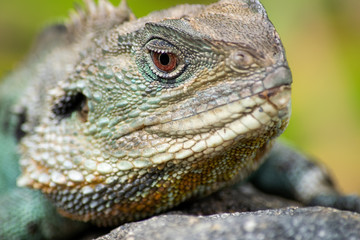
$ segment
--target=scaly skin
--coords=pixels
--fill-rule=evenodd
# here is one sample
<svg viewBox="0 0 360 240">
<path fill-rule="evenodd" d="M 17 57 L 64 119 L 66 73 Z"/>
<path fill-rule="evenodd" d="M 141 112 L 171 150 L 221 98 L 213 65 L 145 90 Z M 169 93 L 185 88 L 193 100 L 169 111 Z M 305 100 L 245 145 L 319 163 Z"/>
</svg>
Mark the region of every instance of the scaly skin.
<svg viewBox="0 0 360 240">
<path fill-rule="evenodd" d="M 284 130 L 289 119 L 291 76 L 280 40 L 259 1 L 227 0 L 207 6 L 197 5 L 185 5 L 154 13 L 137 21 L 124 2 L 116 8 L 103 0 L 97 5 L 89 0 L 85 9 L 72 16 L 68 24 L 51 27 L 41 35 L 28 60 L 4 80 L 4 84 L 0 86 L 0 217 L 0 239 L 65 239 L 83 229 L 85 225 L 59 216 L 46 195 L 64 216 L 101 225 L 113 225 L 146 217 L 166 210 L 190 198 L 203 196 L 245 178 L 266 159 L 265 163 L 251 179 L 259 188 L 287 196 L 307 204 L 321 205 L 360 212 L 360 200 L 358 196 L 343 196 L 335 190 L 326 172 L 303 155 L 279 143 L 271 149 L 275 138 Z M 23 172 L 17 185 L 32 187 L 36 190 L 15 187 L 15 179 L 19 175 L 18 162 L 19 157 Z M 16 151 L 16 138 L 19 143 L 20 155 Z"/>
<path fill-rule="evenodd" d="M 63 29 L 62 42 L 37 60 L 30 76 L 31 83 L 18 108 L 26 114 L 26 121 L 21 128 L 26 132 L 20 143 L 22 174 L 18 181 L 19 185 L 39 189 L 51 199 L 63 215 L 78 220 L 95 222 L 100 225 L 111 225 L 146 217 L 170 208 L 192 197 L 206 195 L 247 176 L 257 168 L 276 137 L 283 132 L 289 119 L 291 76 L 280 40 L 260 3 L 255 2 L 228 0 L 207 6 L 195 5 L 182 5 L 135 20 L 125 7 L 105 10 L 124 17 L 124 24 L 113 24 L 100 28 L 99 22 L 91 24 L 92 19 L 101 19 L 101 7 L 91 6 L 94 12 L 75 20 Z M 43 64 L 50 62 L 53 67 L 44 71 Z M 42 94 L 32 95 L 34 91 Z"/>
</svg>

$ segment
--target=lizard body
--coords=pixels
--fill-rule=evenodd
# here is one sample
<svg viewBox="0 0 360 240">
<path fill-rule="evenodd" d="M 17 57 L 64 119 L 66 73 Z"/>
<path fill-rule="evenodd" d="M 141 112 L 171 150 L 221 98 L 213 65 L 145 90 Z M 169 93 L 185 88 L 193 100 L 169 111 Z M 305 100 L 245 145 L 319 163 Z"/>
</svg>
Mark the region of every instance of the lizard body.
<svg viewBox="0 0 360 240">
<path fill-rule="evenodd" d="M 162 212 L 191 198 L 205 196 L 223 187 L 246 178 L 262 164 L 276 139 L 286 128 L 290 115 L 290 97 L 292 78 L 280 39 L 260 2 L 244 0 L 223 0 L 208 6 L 198 5 L 183 5 L 153 13 L 137 20 L 123 1 L 118 8 L 103 0 L 97 5 L 91 1 L 86 2 L 87 7 L 72 16 L 69 23 L 48 29 L 40 38 L 32 54 L 19 70 L 8 76 L 0 90 L 0 111 L 3 139 L 15 134 L 19 141 L 20 157 L 4 153 L 0 160 L 20 158 L 22 173 L 17 182 L 19 186 L 39 189 L 56 207 L 63 216 L 76 220 L 95 223 L 101 226 L 109 226 L 140 219 Z M 320 193 L 334 194 L 336 190 L 326 185 Z M 44 213 L 40 218 L 50 222 L 58 217 Z M 316 194 L 312 192 L 309 196 L 298 199 L 308 203 Z M 1 188 L 0 192 L 10 195 L 7 189 Z M 7 144 L 16 144 L 13 138 Z M 48 201 L 40 197 L 41 204 Z M 18 118 L 9 120 L 9 115 Z M 57 221 L 54 226 L 61 228 Z"/>
<path fill-rule="evenodd" d="M 223 1 L 209 6 L 187 5 L 152 14 L 139 20 L 126 21 L 120 25 L 98 28 L 92 26 L 82 32 L 79 38 L 72 31 L 73 25 L 68 26 L 63 32 L 67 45 L 52 49 L 37 63 L 27 95 L 37 92 L 44 93 L 25 98 L 26 102 L 19 105 L 26 112 L 25 135 L 20 142 L 22 174 L 18 181 L 19 185 L 39 189 L 52 199 L 63 215 L 78 220 L 95 222 L 101 225 L 111 225 L 146 217 L 170 208 L 191 197 L 206 195 L 237 180 L 245 178 L 258 167 L 272 142 L 284 129 L 289 119 L 291 74 L 288 68 L 281 43 L 262 6 L 256 2 L 251 4 L 246 1 Z M 126 8 L 114 9 L 109 12 L 119 11 L 128 20 L 133 16 Z M 47 68 L 45 75 L 41 65 L 53 61 L 56 68 Z"/>
</svg>

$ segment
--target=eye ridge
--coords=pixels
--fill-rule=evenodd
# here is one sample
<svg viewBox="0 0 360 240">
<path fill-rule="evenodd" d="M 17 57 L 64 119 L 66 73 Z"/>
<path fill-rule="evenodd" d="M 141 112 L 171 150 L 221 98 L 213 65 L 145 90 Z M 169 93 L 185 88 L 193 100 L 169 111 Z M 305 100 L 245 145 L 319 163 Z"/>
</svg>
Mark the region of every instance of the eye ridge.
<svg viewBox="0 0 360 240">
<path fill-rule="evenodd" d="M 164 72 L 169 73 L 173 72 L 177 67 L 178 65 L 178 60 L 179 62 L 177 55 L 176 55 L 172 53 L 162 52 L 158 52 L 152 51 L 151 54 L 152 60 L 154 64 L 159 70 Z"/>
</svg>

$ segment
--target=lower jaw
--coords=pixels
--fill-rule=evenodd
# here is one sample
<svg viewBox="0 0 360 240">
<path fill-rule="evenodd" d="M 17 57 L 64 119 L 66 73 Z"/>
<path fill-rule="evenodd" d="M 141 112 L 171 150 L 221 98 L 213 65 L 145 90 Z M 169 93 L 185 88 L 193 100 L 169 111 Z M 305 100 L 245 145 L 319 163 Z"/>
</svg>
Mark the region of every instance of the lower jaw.
<svg viewBox="0 0 360 240">
<path fill-rule="evenodd" d="M 62 212 L 67 216 L 79 220 L 84 220 L 93 222 L 101 226 L 107 226 L 141 219 L 167 210 L 191 198 L 205 196 L 237 181 L 240 181 L 246 178 L 262 164 L 265 155 L 271 147 L 275 136 L 278 135 L 278 128 L 269 128 L 266 137 L 252 137 L 245 139 L 236 139 L 219 151 L 208 155 L 205 154 L 200 158 L 191 161 L 184 159 L 175 163 L 168 168 L 169 164 L 164 164 L 164 168 L 156 168 L 154 173 L 158 178 L 155 185 L 147 192 L 134 192 L 135 195 L 119 199 L 118 204 L 114 204 L 108 214 L 101 215 L 97 212 L 89 212 L 82 216 L 69 214 Z M 145 196 L 136 200 L 136 195 Z M 148 180 L 146 176 L 143 176 L 144 180 Z M 104 196 L 102 198 L 106 199 L 108 197 Z"/>
</svg>

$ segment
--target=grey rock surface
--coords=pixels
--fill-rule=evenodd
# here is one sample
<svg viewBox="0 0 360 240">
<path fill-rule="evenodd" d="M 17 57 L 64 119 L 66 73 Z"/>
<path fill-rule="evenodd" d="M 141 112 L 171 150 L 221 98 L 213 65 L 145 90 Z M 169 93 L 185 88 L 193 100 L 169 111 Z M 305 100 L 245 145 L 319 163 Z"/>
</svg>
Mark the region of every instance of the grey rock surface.
<svg viewBox="0 0 360 240">
<path fill-rule="evenodd" d="M 235 185 L 225 188 L 206 197 L 201 199 L 194 199 L 191 201 L 186 202 L 173 210 L 172 212 L 195 215 L 208 215 L 220 213 L 224 213 L 243 212 L 290 207 L 298 206 L 302 206 L 301 203 L 289 200 L 278 196 L 267 194 L 257 189 L 250 183 L 237 183 Z"/>
<path fill-rule="evenodd" d="M 258 239 L 270 240 L 293 239 L 312 240 L 316 239 L 333 240 L 355 240 L 360 239 L 360 214 L 321 207 L 310 207 L 306 208 L 290 207 L 291 208 L 263 210 L 253 212 L 233 213 L 231 214 L 227 213 L 204 216 L 173 215 L 169 214 L 158 216 L 142 221 L 123 225 L 114 230 L 109 234 L 99 238 L 97 240 L 134 239 L 141 240 L 145 239 L 180 240 L 192 240 L 245 239 L 243 240 Z"/>
<path fill-rule="evenodd" d="M 360 240 L 360 214 L 323 207 L 303 207 L 298 203 L 281 198 L 265 194 L 257 190 L 249 184 L 237 185 L 222 190 L 205 198 L 184 204 L 172 211 L 143 221 L 125 224 L 113 230 L 108 234 L 96 239 L 99 240 L 141 240 L 146 239 L 179 240 L 183 239 L 190 240 L 223 240 L 241 239 L 272 240 L 290 239 L 313 240 L 317 239 L 328 240 Z"/>
</svg>

